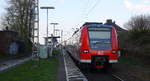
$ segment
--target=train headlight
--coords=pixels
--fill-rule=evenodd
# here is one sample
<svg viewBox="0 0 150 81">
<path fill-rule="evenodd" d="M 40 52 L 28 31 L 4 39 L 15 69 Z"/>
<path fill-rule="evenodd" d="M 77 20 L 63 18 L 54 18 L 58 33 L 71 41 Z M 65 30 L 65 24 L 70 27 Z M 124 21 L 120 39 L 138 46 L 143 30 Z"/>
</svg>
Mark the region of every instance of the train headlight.
<svg viewBox="0 0 150 81">
<path fill-rule="evenodd" d="M 118 52 L 116 50 L 112 50 L 112 53 L 115 54 Z"/>
<path fill-rule="evenodd" d="M 87 50 L 83 50 L 83 53 L 89 53 L 89 51 Z"/>
</svg>

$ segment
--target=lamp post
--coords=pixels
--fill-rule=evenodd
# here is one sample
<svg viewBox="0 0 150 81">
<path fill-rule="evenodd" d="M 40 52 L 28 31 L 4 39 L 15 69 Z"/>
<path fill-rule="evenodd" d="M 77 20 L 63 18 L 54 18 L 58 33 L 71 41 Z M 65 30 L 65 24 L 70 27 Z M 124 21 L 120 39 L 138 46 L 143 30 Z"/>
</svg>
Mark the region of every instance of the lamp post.
<svg viewBox="0 0 150 81">
<path fill-rule="evenodd" d="M 60 33 L 59 32 L 60 30 L 59 29 L 55 29 L 55 35 L 58 36 L 59 36 Z"/>
<path fill-rule="evenodd" d="M 53 25 L 53 35 L 55 38 L 55 25 L 58 25 L 60 23 L 51 23 L 49 24 Z"/>
<path fill-rule="evenodd" d="M 46 9 L 47 11 L 47 33 L 46 36 L 47 34 L 46 46 L 48 46 L 48 10 L 51 9 L 56 9 L 53 7 L 39 7 L 42 9 Z"/>
</svg>

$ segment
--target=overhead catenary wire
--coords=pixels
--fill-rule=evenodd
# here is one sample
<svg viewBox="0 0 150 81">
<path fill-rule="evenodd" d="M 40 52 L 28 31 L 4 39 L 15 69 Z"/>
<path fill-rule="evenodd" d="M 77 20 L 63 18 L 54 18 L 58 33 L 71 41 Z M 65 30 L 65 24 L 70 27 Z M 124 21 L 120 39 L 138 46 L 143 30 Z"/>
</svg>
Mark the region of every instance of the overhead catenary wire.
<svg viewBox="0 0 150 81">
<path fill-rule="evenodd" d="M 97 0 L 94 5 L 90 8 L 86 15 L 87 16 L 97 7 L 101 0 Z"/>
<path fill-rule="evenodd" d="M 90 6 L 89 2 L 90 4 L 90 0 L 86 0 L 88 1 L 84 3 L 84 7 L 82 11 L 80 16 L 78 17 L 80 18 L 79 21 L 75 26 L 76 27 L 74 28 L 79 27 L 80 23 L 82 22 L 84 17 L 86 13 L 84 12 L 88 12 L 87 11 Z"/>
<path fill-rule="evenodd" d="M 80 17 L 81 19 L 80 20 L 79 23 L 75 27 L 79 27 L 79 25 L 86 20 L 86 18 L 88 18 L 89 14 L 92 13 L 93 10 L 98 6 L 101 0 L 94 0 L 94 3 L 91 3 L 90 0 L 87 0 L 87 2 L 84 9 L 83 9 L 83 12 L 82 14 L 81 17 Z M 90 3 L 92 4 L 90 5 Z M 92 6 L 90 7 L 90 6 Z"/>
</svg>

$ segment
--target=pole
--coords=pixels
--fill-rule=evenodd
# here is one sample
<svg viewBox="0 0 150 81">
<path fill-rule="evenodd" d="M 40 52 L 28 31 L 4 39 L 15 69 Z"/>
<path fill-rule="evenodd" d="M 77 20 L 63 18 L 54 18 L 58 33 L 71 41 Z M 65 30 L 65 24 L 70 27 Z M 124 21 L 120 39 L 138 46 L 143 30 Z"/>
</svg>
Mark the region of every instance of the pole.
<svg viewBox="0 0 150 81">
<path fill-rule="evenodd" d="M 38 28 L 37 32 L 38 38 L 37 39 L 37 43 L 40 44 L 39 41 L 39 0 L 37 0 L 37 13 L 38 11 L 37 18 L 38 16 L 37 20 L 38 18 L 37 28 Z"/>
<path fill-rule="evenodd" d="M 55 38 L 55 25 L 58 25 L 58 23 L 51 23 L 49 24 L 53 25 L 53 35 Z"/>
<path fill-rule="evenodd" d="M 46 42 L 46 46 L 48 46 L 48 9 L 56 9 L 53 7 L 39 7 L 42 9 L 46 9 L 47 11 L 47 31 Z"/>
<path fill-rule="evenodd" d="M 63 45 L 62 47 L 63 43 L 63 30 L 61 30 L 61 53 L 62 51 Z"/>
<path fill-rule="evenodd" d="M 47 9 L 47 32 L 46 43 L 47 53 L 49 57 L 48 49 L 49 51 L 48 44 L 48 9 L 54 9 L 54 7 L 39 7 L 42 9 Z"/>
<path fill-rule="evenodd" d="M 63 30 L 61 30 L 61 44 L 63 41 Z"/>
<path fill-rule="evenodd" d="M 53 30 L 53 34 L 55 38 L 55 25 L 54 23 Z"/>
<path fill-rule="evenodd" d="M 46 46 L 48 46 L 48 8 L 47 11 L 47 37 Z"/>
</svg>

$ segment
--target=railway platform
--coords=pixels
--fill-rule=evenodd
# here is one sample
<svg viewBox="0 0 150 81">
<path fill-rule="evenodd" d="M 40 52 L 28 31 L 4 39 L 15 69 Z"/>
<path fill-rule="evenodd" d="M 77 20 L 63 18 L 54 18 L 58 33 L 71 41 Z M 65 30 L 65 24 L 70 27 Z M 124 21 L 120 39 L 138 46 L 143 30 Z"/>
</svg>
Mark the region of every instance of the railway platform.
<svg viewBox="0 0 150 81">
<path fill-rule="evenodd" d="M 61 54 L 58 55 L 59 63 L 59 69 L 57 74 L 58 76 L 57 77 L 57 81 L 89 81 L 87 79 L 80 70 L 74 63 L 70 57 L 64 49 L 63 51 L 62 49 Z"/>
</svg>

